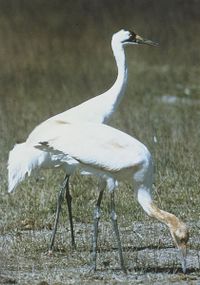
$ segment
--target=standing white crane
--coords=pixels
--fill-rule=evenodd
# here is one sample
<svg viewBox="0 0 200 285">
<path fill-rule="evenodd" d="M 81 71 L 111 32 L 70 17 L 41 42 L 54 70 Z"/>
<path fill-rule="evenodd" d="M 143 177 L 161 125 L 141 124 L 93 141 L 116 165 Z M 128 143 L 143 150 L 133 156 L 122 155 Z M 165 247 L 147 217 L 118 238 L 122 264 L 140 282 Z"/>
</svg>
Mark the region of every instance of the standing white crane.
<svg viewBox="0 0 200 285">
<path fill-rule="evenodd" d="M 111 218 L 117 239 L 120 259 L 122 269 L 126 271 L 122 253 L 120 238 L 117 223 L 117 216 L 115 212 L 114 197 L 114 191 L 119 181 L 133 181 L 134 189 L 137 193 L 138 202 L 148 215 L 157 219 L 168 226 L 173 239 L 181 254 L 182 267 L 184 272 L 186 271 L 186 245 L 189 238 L 188 230 L 185 224 L 174 215 L 158 208 L 154 203 L 151 197 L 151 193 L 153 176 L 153 167 L 151 155 L 146 146 L 134 138 L 118 130 L 103 124 L 83 123 L 71 123 L 55 121 L 50 130 L 46 129 L 38 142 L 37 140 L 29 142 L 30 145 L 44 151 L 44 155 L 49 163 L 55 163 L 64 168 L 68 176 L 72 175 L 76 170 L 100 177 L 104 184 L 101 190 L 94 215 L 95 222 L 94 225 L 93 250 L 93 269 L 96 270 L 96 266 L 98 222 L 100 215 L 100 205 L 103 191 L 106 184 L 111 196 Z M 43 163 L 41 160 L 41 167 Z"/>
<path fill-rule="evenodd" d="M 26 174 L 30 175 L 33 169 L 37 169 L 39 167 L 51 166 L 44 160 L 44 153 L 39 150 L 32 147 L 31 142 L 36 140 L 40 141 L 41 136 L 46 129 L 50 129 L 53 133 L 52 125 L 57 121 L 66 122 L 68 121 L 73 122 L 79 121 L 80 122 L 86 122 L 103 123 L 107 122 L 110 117 L 117 107 L 124 93 L 127 81 L 127 66 L 125 57 L 124 46 L 130 44 L 145 44 L 153 46 L 156 46 L 157 44 L 149 40 L 144 39 L 135 33 L 129 31 L 121 30 L 113 35 L 111 44 L 114 56 L 116 61 L 118 72 L 117 78 L 113 86 L 108 91 L 85 102 L 64 112 L 52 117 L 38 125 L 30 134 L 25 142 L 20 144 L 16 144 L 13 149 L 9 154 L 8 167 L 9 192 L 13 191 L 21 181 L 25 178 Z M 72 245 L 75 245 L 74 236 L 72 216 L 71 203 L 72 199 L 69 190 L 69 176 L 66 176 L 58 196 L 57 209 L 55 223 L 50 245 L 50 250 L 52 250 L 60 212 L 62 199 L 65 189 L 66 191 L 66 196 L 68 208 L 71 233 Z M 41 160 L 44 163 L 41 165 Z"/>
</svg>

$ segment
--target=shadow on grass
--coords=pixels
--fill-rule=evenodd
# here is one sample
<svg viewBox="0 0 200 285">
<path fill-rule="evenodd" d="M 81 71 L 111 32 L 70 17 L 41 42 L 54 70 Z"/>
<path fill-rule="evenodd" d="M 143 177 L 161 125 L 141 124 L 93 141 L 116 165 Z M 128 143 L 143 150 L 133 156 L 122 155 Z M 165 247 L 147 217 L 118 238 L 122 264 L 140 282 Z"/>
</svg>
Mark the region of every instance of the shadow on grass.
<svg viewBox="0 0 200 285">
<path fill-rule="evenodd" d="M 142 271 L 143 275 L 145 273 L 157 273 L 176 274 L 180 274 L 184 277 L 186 278 L 188 274 L 197 273 L 198 271 L 198 269 L 196 268 L 191 268 L 187 269 L 186 273 L 184 274 L 181 267 L 177 267 L 175 268 L 171 266 L 167 267 L 157 266 L 159 267 L 147 267 L 147 268 L 140 266 L 142 267 L 132 267 L 127 269 L 131 272 L 133 271 L 140 272 Z"/>
<path fill-rule="evenodd" d="M 177 267 L 175 268 L 171 266 L 167 267 L 157 266 L 159 267 L 151 267 L 139 266 L 129 267 L 128 265 L 127 270 L 127 274 L 131 274 L 131 273 L 135 272 L 139 274 L 145 274 L 150 273 L 155 274 L 177 274 L 181 275 L 181 279 L 187 279 L 187 278 L 190 274 L 197 273 L 200 271 L 196 268 L 191 268 L 187 269 L 186 273 L 184 274 L 181 267 Z M 122 269 L 119 267 L 115 268 L 109 268 L 109 271 L 118 272 L 122 272 Z M 97 271 L 95 273 L 106 271 L 108 271 L 108 269 L 106 266 L 105 269 L 97 269 Z"/>
<path fill-rule="evenodd" d="M 152 250 L 168 249 L 172 249 L 174 248 L 175 250 L 175 247 L 166 245 L 167 246 L 148 245 L 150 246 L 137 246 L 139 247 L 131 246 L 127 246 L 122 248 L 123 252 L 127 252 L 134 251 L 132 252 L 142 251 L 147 249 Z M 114 247 L 108 248 L 99 247 L 98 252 L 103 252 L 118 251 L 118 247 Z M 92 249 L 89 251 L 92 252 Z"/>
</svg>

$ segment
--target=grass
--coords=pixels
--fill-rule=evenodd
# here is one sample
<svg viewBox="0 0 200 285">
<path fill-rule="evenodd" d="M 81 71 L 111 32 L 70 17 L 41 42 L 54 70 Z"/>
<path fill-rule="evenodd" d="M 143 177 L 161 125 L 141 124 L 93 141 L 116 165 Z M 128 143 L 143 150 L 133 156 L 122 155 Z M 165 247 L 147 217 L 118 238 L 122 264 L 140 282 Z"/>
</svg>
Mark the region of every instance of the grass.
<svg viewBox="0 0 200 285">
<path fill-rule="evenodd" d="M 25 140 L 27 136 L 36 125 L 50 116 L 65 110 L 103 92 L 110 87 L 116 76 L 116 69 L 110 46 L 112 33 L 123 27 L 135 28 L 138 33 L 160 43 L 160 48 L 140 47 L 130 47 L 126 49 L 129 71 L 128 87 L 124 98 L 118 110 L 112 119 L 110 124 L 136 137 L 146 144 L 153 155 L 155 164 L 155 176 L 154 197 L 159 206 L 177 215 L 189 224 L 195 225 L 191 230 L 192 234 L 197 233 L 194 228 L 200 217 L 199 162 L 199 144 L 200 130 L 198 126 L 200 117 L 199 52 L 199 37 L 200 28 L 198 16 L 199 6 L 198 1 L 181 1 L 161 1 L 162 5 L 158 6 L 156 1 L 123 1 L 123 5 L 117 0 L 114 6 L 112 1 L 34 1 L 28 4 L 24 1 L 0 1 L 0 130 L 0 235 L 19 235 L 24 226 L 24 221 L 31 221 L 35 230 L 49 229 L 53 224 L 57 191 L 64 175 L 61 171 L 41 171 L 39 178 L 32 177 L 21 184 L 13 195 L 7 195 L 7 172 L 6 167 L 8 152 L 16 142 Z M 76 223 L 90 224 L 92 220 L 92 211 L 96 197 L 96 180 L 77 176 L 70 182 L 73 195 L 73 215 Z M 138 205 L 131 185 L 122 184 L 116 195 L 116 202 L 120 225 L 126 227 L 135 222 L 151 222 Z M 34 250 L 36 245 L 28 239 L 14 245 L 13 253 L 19 253 L 19 248 L 23 248 L 22 255 L 42 252 L 47 246 L 49 240 L 44 240 Z M 102 223 L 109 221 L 107 193 L 102 203 Z M 66 226 L 66 208 L 63 208 L 60 227 Z M 199 249 L 199 241 L 190 248 Z M 173 97 L 177 99 L 172 103 L 168 100 Z"/>
</svg>

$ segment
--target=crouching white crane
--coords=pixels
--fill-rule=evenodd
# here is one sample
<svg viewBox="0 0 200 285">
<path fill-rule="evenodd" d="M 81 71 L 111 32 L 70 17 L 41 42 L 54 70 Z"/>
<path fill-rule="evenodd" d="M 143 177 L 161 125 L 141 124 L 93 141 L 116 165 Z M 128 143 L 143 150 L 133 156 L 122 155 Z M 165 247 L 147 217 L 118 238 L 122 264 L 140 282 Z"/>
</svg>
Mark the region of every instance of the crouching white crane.
<svg viewBox="0 0 200 285">
<path fill-rule="evenodd" d="M 25 179 L 26 174 L 30 175 L 33 169 L 37 169 L 39 167 L 53 167 L 53 164 L 46 163 L 43 152 L 33 147 L 33 141 L 40 141 L 44 131 L 51 129 L 52 133 L 56 131 L 53 126 L 55 122 L 59 121 L 64 122 L 72 121 L 102 123 L 106 123 L 117 107 L 124 93 L 127 81 L 127 66 L 125 57 L 124 46 L 130 44 L 134 44 L 138 45 L 143 44 L 154 46 L 158 45 L 157 44 L 149 40 L 144 39 L 135 33 L 129 31 L 121 30 L 113 35 L 111 44 L 114 56 L 116 61 L 118 72 L 117 78 L 113 86 L 108 91 L 66 111 L 48 119 L 36 127 L 31 133 L 25 142 L 21 144 L 17 144 L 9 154 L 8 167 L 9 192 L 12 192 L 16 188 L 19 183 Z M 69 190 L 69 175 L 67 175 L 61 188 L 58 198 L 56 218 L 53 232 L 50 245 L 50 250 L 52 250 L 60 212 L 62 199 L 65 189 L 68 208 L 71 232 L 72 245 L 75 245 L 73 226 L 71 204 L 71 196 Z M 44 164 L 40 164 L 42 160 Z"/>
<path fill-rule="evenodd" d="M 124 271 L 126 270 L 123 258 L 121 245 L 117 222 L 117 217 L 115 212 L 114 199 L 114 191 L 119 180 L 132 181 L 137 195 L 138 201 L 144 210 L 148 215 L 157 219 L 168 226 L 173 239 L 180 251 L 182 256 L 182 266 L 184 273 L 186 270 L 186 246 L 189 236 L 188 230 L 185 224 L 174 215 L 158 208 L 154 203 L 151 197 L 153 170 L 151 155 L 146 147 L 140 142 L 134 138 L 118 130 L 102 124 L 97 124 L 87 123 L 83 124 L 77 123 L 66 123 L 58 121 L 54 123 L 54 129 L 46 130 L 41 137 L 40 141 L 35 141 L 31 143 L 32 146 L 38 148 L 44 152 L 47 161 L 58 164 L 63 167 L 68 176 L 73 174 L 77 170 L 81 172 L 86 172 L 101 178 L 104 183 L 101 190 L 94 214 L 94 219 L 93 258 L 93 269 L 96 270 L 97 228 L 100 215 L 99 209 L 103 191 L 106 184 L 111 196 L 111 217 L 116 235 L 118 244 L 121 266 Z"/>
</svg>

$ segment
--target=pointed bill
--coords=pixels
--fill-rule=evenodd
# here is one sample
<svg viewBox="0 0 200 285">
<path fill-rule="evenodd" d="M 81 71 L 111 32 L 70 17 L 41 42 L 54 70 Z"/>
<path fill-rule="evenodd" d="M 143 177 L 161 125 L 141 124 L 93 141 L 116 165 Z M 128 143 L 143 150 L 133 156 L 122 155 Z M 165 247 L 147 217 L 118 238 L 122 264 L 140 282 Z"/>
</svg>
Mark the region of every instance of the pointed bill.
<svg viewBox="0 0 200 285">
<path fill-rule="evenodd" d="M 159 44 L 150 40 L 142 38 L 141 36 L 137 35 L 136 35 L 135 39 L 136 37 L 136 42 L 139 44 L 144 44 L 152 46 L 159 46 Z"/>
<path fill-rule="evenodd" d="M 179 245 L 179 250 L 181 261 L 183 273 L 185 274 L 187 269 L 186 257 L 187 253 L 187 249 L 185 244 L 184 244 L 180 246 Z"/>
</svg>

